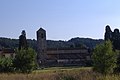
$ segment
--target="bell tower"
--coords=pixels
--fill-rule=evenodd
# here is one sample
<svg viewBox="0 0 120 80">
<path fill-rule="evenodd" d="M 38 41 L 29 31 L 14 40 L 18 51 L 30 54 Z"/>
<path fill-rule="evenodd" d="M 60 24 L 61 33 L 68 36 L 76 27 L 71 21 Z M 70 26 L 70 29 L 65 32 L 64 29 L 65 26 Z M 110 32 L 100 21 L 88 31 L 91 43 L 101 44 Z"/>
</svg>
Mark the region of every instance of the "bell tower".
<svg viewBox="0 0 120 80">
<path fill-rule="evenodd" d="M 40 28 L 37 32 L 37 58 L 38 64 L 44 66 L 46 63 L 46 52 L 47 48 L 46 39 L 46 31 L 42 28 Z"/>
</svg>

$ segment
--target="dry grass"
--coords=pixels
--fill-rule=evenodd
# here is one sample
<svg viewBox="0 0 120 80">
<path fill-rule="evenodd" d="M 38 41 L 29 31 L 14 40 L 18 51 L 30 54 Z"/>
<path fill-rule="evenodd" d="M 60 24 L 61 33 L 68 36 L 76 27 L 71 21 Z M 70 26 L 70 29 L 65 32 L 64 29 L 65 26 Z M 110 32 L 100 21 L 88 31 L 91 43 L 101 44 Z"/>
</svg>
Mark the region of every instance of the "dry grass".
<svg viewBox="0 0 120 80">
<path fill-rule="evenodd" d="M 107 75 L 106 77 L 100 74 L 96 73 L 95 73 L 90 69 L 92 68 L 46 68 L 48 69 L 34 71 L 33 73 L 29 74 L 17 74 L 19 73 L 13 74 L 9 74 L 11 73 L 5 74 L 6 73 L 0 74 L 0 80 L 120 80 L 120 75 Z"/>
</svg>

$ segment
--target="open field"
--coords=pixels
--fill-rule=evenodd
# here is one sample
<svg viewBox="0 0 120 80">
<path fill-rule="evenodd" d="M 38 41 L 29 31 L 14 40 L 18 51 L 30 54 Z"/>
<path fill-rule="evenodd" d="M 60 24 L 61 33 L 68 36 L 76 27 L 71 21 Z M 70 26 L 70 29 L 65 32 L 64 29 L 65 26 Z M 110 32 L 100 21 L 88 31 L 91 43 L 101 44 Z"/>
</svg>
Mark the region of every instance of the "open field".
<svg viewBox="0 0 120 80">
<path fill-rule="evenodd" d="M 0 80 L 120 80 L 120 75 L 110 75 L 106 76 L 106 77 L 100 74 L 96 73 L 94 73 L 90 67 L 85 67 L 81 68 L 77 67 L 73 68 L 75 67 L 53 67 L 51 68 L 46 68 L 41 70 L 37 70 L 30 74 L 17 74 L 19 73 L 11 74 L 12 73 L 5 74 L 7 73 L 0 74 Z"/>
</svg>

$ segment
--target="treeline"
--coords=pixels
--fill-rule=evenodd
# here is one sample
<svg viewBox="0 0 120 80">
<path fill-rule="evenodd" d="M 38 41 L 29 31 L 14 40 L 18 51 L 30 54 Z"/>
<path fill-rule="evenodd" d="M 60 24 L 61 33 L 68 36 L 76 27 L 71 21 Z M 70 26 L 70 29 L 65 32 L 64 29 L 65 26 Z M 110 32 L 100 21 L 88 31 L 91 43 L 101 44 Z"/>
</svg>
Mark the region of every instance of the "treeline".
<svg viewBox="0 0 120 80">
<path fill-rule="evenodd" d="M 1 37 L 0 40 L 0 48 L 10 48 L 14 49 L 19 47 L 19 39 L 17 39 L 5 38 Z M 36 40 L 32 39 L 34 40 L 28 39 L 27 38 L 28 46 L 34 49 L 36 49 Z"/>
<path fill-rule="evenodd" d="M 37 63 L 36 56 L 37 58 L 36 54 L 35 50 L 34 50 L 27 45 L 26 32 L 25 33 L 24 29 L 19 37 L 19 46 L 18 44 L 19 48 L 15 49 L 15 56 L 12 56 L 15 58 L 10 57 L 0 56 L 0 73 L 3 72 L 1 73 L 10 72 L 16 72 L 25 73 L 29 73 L 33 71 L 33 70 L 37 68 Z M 11 39 L 7 39 L 7 41 L 11 40 L 12 41 Z"/>
<path fill-rule="evenodd" d="M 73 38 L 67 41 L 60 41 L 62 40 L 57 41 L 51 40 L 47 40 L 47 47 L 50 48 L 83 48 L 81 47 L 93 48 L 97 45 L 95 44 L 99 44 L 103 42 L 103 40 L 101 39 L 95 40 L 97 39 L 86 38 L 82 38 L 76 37 L 78 38 Z M 14 49 L 19 47 L 19 40 L 17 39 L 4 38 L 0 38 L 0 48 L 10 48 Z M 31 40 L 33 39 L 27 39 L 28 46 L 36 50 L 37 48 L 37 44 L 36 46 L 37 43 L 35 39 Z"/>
</svg>

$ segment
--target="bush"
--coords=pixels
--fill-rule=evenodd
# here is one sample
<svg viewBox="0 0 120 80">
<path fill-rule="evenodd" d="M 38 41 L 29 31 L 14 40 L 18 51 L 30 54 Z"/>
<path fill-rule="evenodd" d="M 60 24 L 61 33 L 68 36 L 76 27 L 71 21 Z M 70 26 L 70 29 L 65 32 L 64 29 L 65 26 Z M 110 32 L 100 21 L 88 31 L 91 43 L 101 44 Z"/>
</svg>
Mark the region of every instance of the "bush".
<svg viewBox="0 0 120 80">
<path fill-rule="evenodd" d="M 117 66 L 114 71 L 116 73 L 120 73 L 120 50 L 116 50 L 117 54 L 118 54 L 117 57 Z"/>
<path fill-rule="evenodd" d="M 13 60 L 10 58 L 0 57 L 0 72 L 12 72 L 14 68 L 13 67 Z"/>
<path fill-rule="evenodd" d="M 116 66 L 116 60 L 117 62 L 116 57 L 117 55 L 116 54 L 113 50 L 112 48 L 112 44 L 111 41 L 107 40 L 109 41 L 104 42 L 103 44 L 97 45 L 95 49 L 94 48 L 94 52 L 92 56 L 93 60 L 93 70 L 100 73 L 105 74 L 112 73 L 114 69 Z"/>
<path fill-rule="evenodd" d="M 26 49 L 16 50 L 16 55 L 13 63 L 16 71 L 24 73 L 28 73 L 34 70 L 36 65 L 35 62 L 36 64 L 36 54 L 34 50 L 30 48 L 29 47 L 26 51 Z"/>
</svg>

